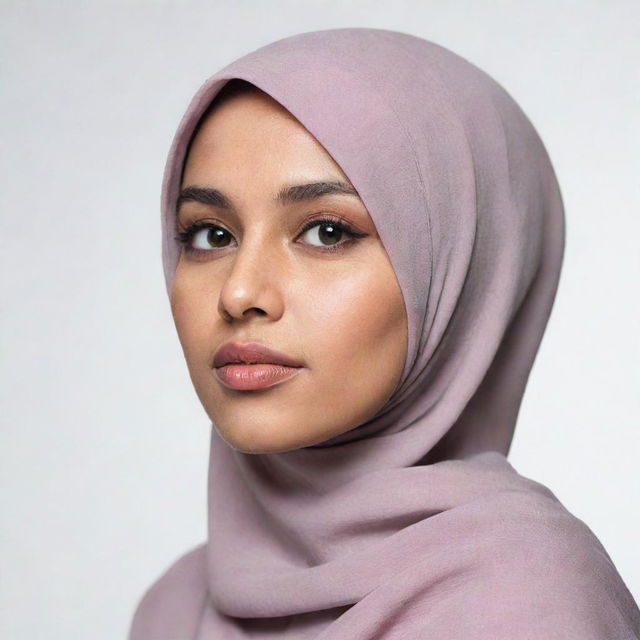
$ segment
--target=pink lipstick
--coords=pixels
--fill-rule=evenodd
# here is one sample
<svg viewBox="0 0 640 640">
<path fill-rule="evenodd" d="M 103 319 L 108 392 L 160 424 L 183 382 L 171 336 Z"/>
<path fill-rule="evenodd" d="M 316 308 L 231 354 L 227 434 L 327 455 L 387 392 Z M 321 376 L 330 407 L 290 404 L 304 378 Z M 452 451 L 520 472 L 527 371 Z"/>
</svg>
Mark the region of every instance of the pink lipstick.
<svg viewBox="0 0 640 640">
<path fill-rule="evenodd" d="M 224 386 L 237 390 L 247 390 L 267 388 L 288 380 L 297 374 L 303 367 L 302 363 L 287 355 L 268 348 L 260 343 L 256 342 L 244 343 L 230 342 L 223 345 L 214 356 L 213 367 L 217 377 Z"/>
</svg>

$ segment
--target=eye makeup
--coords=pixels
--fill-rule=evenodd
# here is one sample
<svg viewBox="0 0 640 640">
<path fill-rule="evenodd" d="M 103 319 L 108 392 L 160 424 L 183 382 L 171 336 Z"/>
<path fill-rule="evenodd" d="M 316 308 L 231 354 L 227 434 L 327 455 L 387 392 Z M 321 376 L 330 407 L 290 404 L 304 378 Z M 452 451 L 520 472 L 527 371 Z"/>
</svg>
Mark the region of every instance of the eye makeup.
<svg viewBox="0 0 640 640">
<path fill-rule="evenodd" d="M 205 254 L 211 254 L 220 249 L 224 249 L 233 245 L 227 244 L 220 246 L 212 245 L 206 249 L 193 246 L 198 234 L 205 235 L 205 242 L 210 243 L 217 237 L 224 239 L 225 233 L 229 238 L 233 238 L 232 234 L 220 223 L 205 219 L 201 219 L 190 224 L 183 230 L 177 230 L 174 238 L 182 245 L 184 253 L 197 257 L 205 257 Z M 357 231 L 350 224 L 340 217 L 328 214 L 322 214 L 322 216 L 314 218 L 306 222 L 296 238 L 317 227 L 331 230 L 329 233 L 338 233 L 339 237 L 346 236 L 343 241 L 339 240 L 335 243 L 321 246 L 309 244 L 321 252 L 333 253 L 345 250 L 369 234 Z"/>
</svg>

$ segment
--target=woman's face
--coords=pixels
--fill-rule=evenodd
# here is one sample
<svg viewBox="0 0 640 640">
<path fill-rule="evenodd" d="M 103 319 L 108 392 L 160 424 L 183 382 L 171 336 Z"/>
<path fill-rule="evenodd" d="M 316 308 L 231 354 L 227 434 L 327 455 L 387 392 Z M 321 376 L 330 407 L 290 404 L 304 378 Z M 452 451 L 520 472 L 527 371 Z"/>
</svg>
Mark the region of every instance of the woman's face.
<svg viewBox="0 0 640 640">
<path fill-rule="evenodd" d="M 171 291 L 171 308 L 192 381 L 201 402 L 218 433 L 230 446 L 247 453 L 280 452 L 316 444 L 358 426 L 374 415 L 391 396 L 402 374 L 407 350 L 407 325 L 403 297 L 390 262 L 370 216 L 358 195 L 303 185 L 341 182 L 353 189 L 347 176 L 309 132 L 287 111 L 267 95 L 257 91 L 231 97 L 214 108 L 200 127 L 187 158 L 178 207 L 177 231 L 182 233 L 182 249 Z M 257 342 L 295 360 L 300 366 L 294 369 L 261 364 L 231 365 L 217 370 L 213 365 L 215 353 L 227 342 Z M 278 384 L 240 390 L 237 384 L 253 387 L 256 379 Z M 277 197 L 283 190 L 296 186 L 287 197 Z"/>
</svg>

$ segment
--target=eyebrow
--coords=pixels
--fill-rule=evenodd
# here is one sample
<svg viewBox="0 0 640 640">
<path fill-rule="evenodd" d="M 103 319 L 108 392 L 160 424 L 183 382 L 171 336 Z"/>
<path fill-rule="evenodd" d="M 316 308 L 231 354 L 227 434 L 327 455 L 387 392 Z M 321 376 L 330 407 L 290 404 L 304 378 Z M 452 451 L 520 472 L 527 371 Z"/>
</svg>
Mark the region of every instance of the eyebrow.
<svg viewBox="0 0 640 640">
<path fill-rule="evenodd" d="M 323 181 L 287 186 L 283 186 L 274 197 L 274 201 L 283 205 L 296 202 L 309 201 L 327 195 L 348 195 L 360 198 L 357 190 L 351 185 L 339 180 L 333 181 Z M 188 186 L 180 192 L 176 206 L 178 212 L 182 204 L 188 201 L 199 202 L 207 205 L 232 210 L 233 206 L 230 200 L 218 189 L 210 187 Z"/>
</svg>

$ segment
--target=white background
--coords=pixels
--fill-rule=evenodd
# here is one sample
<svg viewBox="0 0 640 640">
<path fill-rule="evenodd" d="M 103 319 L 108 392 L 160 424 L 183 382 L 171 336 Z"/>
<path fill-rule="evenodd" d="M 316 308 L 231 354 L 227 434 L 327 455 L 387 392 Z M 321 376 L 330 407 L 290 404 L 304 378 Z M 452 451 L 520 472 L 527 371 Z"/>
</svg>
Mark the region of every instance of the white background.
<svg viewBox="0 0 640 640">
<path fill-rule="evenodd" d="M 564 268 L 554 309 L 523 403 L 509 460 L 520 473 L 548 485 L 571 512 L 585 521 L 601 540 L 636 599 L 640 598 L 640 484 L 638 299 L 640 215 L 640 2 L 543 0 L 535 2 L 438 0 L 417 2 L 235 2 L 41 2 L 0 1 L 1 293 L 0 567 L 0 636 L 14 640 L 124 638 L 141 593 L 174 559 L 206 538 L 206 481 L 209 423 L 191 386 L 171 318 L 160 264 L 159 185 L 169 144 L 188 101 L 204 79 L 234 59 L 273 40 L 304 31 L 351 26 L 395 29 L 430 39 L 462 55 L 495 77 L 524 108 L 546 144 L 559 177 L 567 212 L 567 240 Z"/>
</svg>

